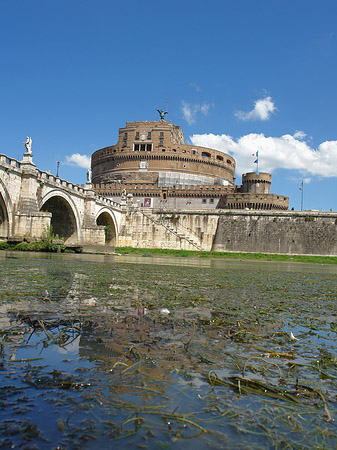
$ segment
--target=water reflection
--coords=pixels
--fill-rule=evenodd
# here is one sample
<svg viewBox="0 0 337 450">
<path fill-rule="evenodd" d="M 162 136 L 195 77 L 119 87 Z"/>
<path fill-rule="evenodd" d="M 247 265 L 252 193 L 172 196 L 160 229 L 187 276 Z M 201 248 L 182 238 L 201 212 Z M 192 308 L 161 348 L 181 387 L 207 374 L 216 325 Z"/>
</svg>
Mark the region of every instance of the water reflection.
<svg viewBox="0 0 337 450">
<path fill-rule="evenodd" d="M 39 448 L 95 448 L 194 448 L 311 448 L 313 442 L 331 449 L 336 438 L 335 422 L 329 419 L 337 419 L 336 390 L 337 368 L 335 353 L 337 324 L 335 313 L 336 289 L 335 267 L 284 263 L 265 263 L 177 258 L 121 257 L 101 255 L 34 255 L 0 253 L 2 280 L 0 287 L 1 360 L 0 365 L 0 446 L 35 446 Z"/>
<path fill-rule="evenodd" d="M 61 255 L 48 253 L 22 253 L 18 252 L 2 251 L 0 254 L 0 260 L 5 258 L 10 259 L 48 259 L 66 262 L 93 262 L 103 264 L 127 264 L 169 266 L 223 269 L 250 270 L 278 272 L 318 273 L 327 274 L 337 274 L 337 264 L 317 264 L 294 262 L 263 261 L 255 260 L 251 261 L 247 260 L 234 260 L 218 258 L 182 257 L 158 256 L 124 255 L 72 254 L 70 253 Z"/>
</svg>

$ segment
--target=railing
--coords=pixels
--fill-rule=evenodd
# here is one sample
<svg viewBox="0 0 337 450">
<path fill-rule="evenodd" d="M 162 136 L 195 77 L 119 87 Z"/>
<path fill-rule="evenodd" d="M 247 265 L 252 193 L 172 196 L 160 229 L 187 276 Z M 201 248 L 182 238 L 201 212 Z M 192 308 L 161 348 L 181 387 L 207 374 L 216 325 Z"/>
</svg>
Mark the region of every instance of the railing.
<svg viewBox="0 0 337 450">
<path fill-rule="evenodd" d="M 20 168 L 20 162 L 17 160 L 13 158 L 11 158 L 3 154 L 0 154 L 0 163 L 6 164 L 16 168 Z"/>
<path fill-rule="evenodd" d="M 95 197 L 98 201 L 100 201 L 109 205 L 120 209 L 121 207 L 119 203 L 112 200 L 107 197 L 102 196 L 98 194 L 96 194 Z"/>
<path fill-rule="evenodd" d="M 38 178 L 45 182 L 58 185 L 72 190 L 78 193 L 83 194 L 85 193 L 85 188 L 62 179 L 48 172 L 42 171 L 38 169 L 37 171 L 38 173 Z"/>
<path fill-rule="evenodd" d="M 199 236 L 197 236 L 195 232 L 190 228 L 185 226 L 182 224 L 178 222 L 177 221 L 174 225 L 178 228 L 182 229 L 182 231 L 189 233 L 193 237 L 198 240 L 200 240 Z M 174 226 L 168 217 L 164 217 L 164 221 L 165 220 Z"/>
<path fill-rule="evenodd" d="M 179 233 L 179 231 L 174 230 L 170 222 L 161 220 L 156 220 L 146 214 L 140 209 L 141 214 L 153 223 L 160 226 L 164 227 L 166 229 L 181 240 L 183 239 L 196 248 L 200 251 L 204 250 L 200 245 L 193 241 L 193 239 L 189 236 Z"/>
<path fill-rule="evenodd" d="M 84 195 L 87 190 L 84 186 L 80 186 L 77 184 L 72 183 L 65 180 L 48 172 L 37 169 L 37 178 L 45 182 L 50 184 L 59 186 L 63 188 L 69 189 L 79 194 Z M 22 167 L 19 161 L 13 158 L 11 158 L 3 154 L 0 154 L 0 165 L 9 166 L 19 169 Z M 116 208 L 120 208 L 120 204 L 108 198 L 101 195 L 95 194 L 96 200 L 104 203 L 108 205 Z"/>
</svg>

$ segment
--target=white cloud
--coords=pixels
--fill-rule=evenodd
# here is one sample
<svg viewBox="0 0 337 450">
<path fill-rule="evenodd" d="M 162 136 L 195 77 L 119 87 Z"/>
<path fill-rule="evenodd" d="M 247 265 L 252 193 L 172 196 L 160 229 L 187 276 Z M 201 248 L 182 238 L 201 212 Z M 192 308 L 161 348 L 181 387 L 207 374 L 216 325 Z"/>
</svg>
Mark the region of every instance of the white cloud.
<svg viewBox="0 0 337 450">
<path fill-rule="evenodd" d="M 182 102 L 181 111 L 182 109 L 184 119 L 188 122 L 189 125 L 195 123 L 196 119 L 197 113 L 201 112 L 202 114 L 207 115 L 211 106 L 212 105 L 206 102 L 202 104 L 196 104 L 192 105 L 183 101 Z"/>
<path fill-rule="evenodd" d="M 307 135 L 305 132 L 299 130 L 295 132 L 293 136 L 296 139 L 300 140 L 304 140 Z"/>
<path fill-rule="evenodd" d="M 229 136 L 224 134 L 220 135 L 208 134 L 199 135 L 195 134 L 190 139 L 193 145 L 203 146 L 216 149 L 232 155 L 236 161 L 237 174 L 253 171 L 257 168 L 251 155 L 257 151 L 259 152 L 259 169 L 264 172 L 272 172 L 277 169 L 290 169 L 299 170 L 308 175 L 316 175 L 324 177 L 337 177 L 337 141 L 326 141 L 320 144 L 317 149 L 312 148 L 305 142 L 294 135 L 287 134 L 280 137 L 267 137 L 262 134 L 251 133 L 236 140 Z"/>
<path fill-rule="evenodd" d="M 209 111 L 210 107 L 210 104 L 206 103 L 202 103 L 204 104 L 200 105 L 200 111 L 205 115 L 207 115 Z"/>
<path fill-rule="evenodd" d="M 304 184 L 310 184 L 312 182 L 312 178 L 308 177 L 309 178 L 299 178 L 298 176 L 296 177 L 287 177 L 287 180 L 291 181 L 295 183 L 301 184 L 302 180 Z"/>
<path fill-rule="evenodd" d="M 91 165 L 91 159 L 90 157 L 86 155 L 82 155 L 78 153 L 75 153 L 70 156 L 66 156 L 66 160 L 65 164 L 71 166 L 75 166 L 86 169 L 89 169 Z"/>
<path fill-rule="evenodd" d="M 251 120 L 260 120 L 264 121 L 269 119 L 271 114 L 276 110 L 275 105 L 270 96 L 266 97 L 255 102 L 254 109 L 248 112 L 238 111 L 235 112 L 235 116 L 239 119 L 244 121 Z"/>
</svg>

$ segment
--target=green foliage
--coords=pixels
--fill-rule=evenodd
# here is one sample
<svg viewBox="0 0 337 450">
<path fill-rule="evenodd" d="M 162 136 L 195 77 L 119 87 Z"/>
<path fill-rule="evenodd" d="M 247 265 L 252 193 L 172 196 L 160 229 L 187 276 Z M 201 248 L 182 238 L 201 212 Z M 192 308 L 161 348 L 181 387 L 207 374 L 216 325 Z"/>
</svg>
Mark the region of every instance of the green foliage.
<svg viewBox="0 0 337 450">
<path fill-rule="evenodd" d="M 58 240 L 60 239 L 58 234 L 54 235 L 52 225 L 49 225 L 51 226 L 45 228 L 44 232 L 42 233 L 38 248 L 35 251 L 57 252 L 60 246 L 60 250 L 63 251 L 65 250 L 65 246 L 62 244 L 63 245 L 53 243 L 53 240 Z"/>
<path fill-rule="evenodd" d="M 41 242 L 45 244 L 45 246 L 48 246 L 51 242 L 51 240 L 55 239 L 59 239 L 59 237 L 58 235 L 54 235 L 52 226 L 51 224 L 48 228 L 47 226 L 41 236 Z"/>
<path fill-rule="evenodd" d="M 52 241 L 56 240 L 60 240 L 58 235 L 54 235 L 53 231 L 52 226 L 45 228 L 39 241 L 31 242 L 10 243 L 6 242 L 0 242 L 0 250 L 7 250 L 29 251 L 42 252 L 51 252 L 64 251 L 66 247 L 64 244 L 57 244 Z"/>
<path fill-rule="evenodd" d="M 16 244 L 16 249 L 21 251 L 25 251 L 29 250 L 29 248 L 31 245 L 31 243 L 23 242 Z"/>
<path fill-rule="evenodd" d="M 111 239 L 111 227 L 112 226 L 109 225 L 105 226 L 104 230 L 105 234 L 105 238 L 107 242 L 108 241 Z"/>
<path fill-rule="evenodd" d="M 150 251 L 151 256 L 162 255 L 182 257 L 222 258 L 231 259 L 250 260 L 281 261 L 310 263 L 329 264 L 337 264 L 337 257 L 333 256 L 299 255 L 275 254 L 253 253 L 216 252 L 210 251 L 193 251 L 185 250 L 163 249 L 154 248 L 152 249 L 148 249 L 125 247 L 116 247 L 115 249 L 116 253 L 125 254 L 136 254 L 149 256 Z"/>
</svg>

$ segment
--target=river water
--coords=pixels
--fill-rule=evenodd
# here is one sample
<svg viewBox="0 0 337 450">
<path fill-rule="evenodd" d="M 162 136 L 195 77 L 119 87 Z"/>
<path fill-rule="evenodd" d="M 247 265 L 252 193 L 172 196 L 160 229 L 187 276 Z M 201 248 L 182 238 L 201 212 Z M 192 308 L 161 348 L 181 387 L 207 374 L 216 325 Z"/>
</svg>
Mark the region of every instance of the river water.
<svg viewBox="0 0 337 450">
<path fill-rule="evenodd" d="M 1 276 L 0 291 L 0 448 L 67 448 L 226 449 L 335 449 L 337 445 L 337 359 L 336 355 L 337 327 L 337 265 L 234 261 L 217 259 L 63 254 L 37 254 L 2 251 L 0 255 Z"/>
</svg>

